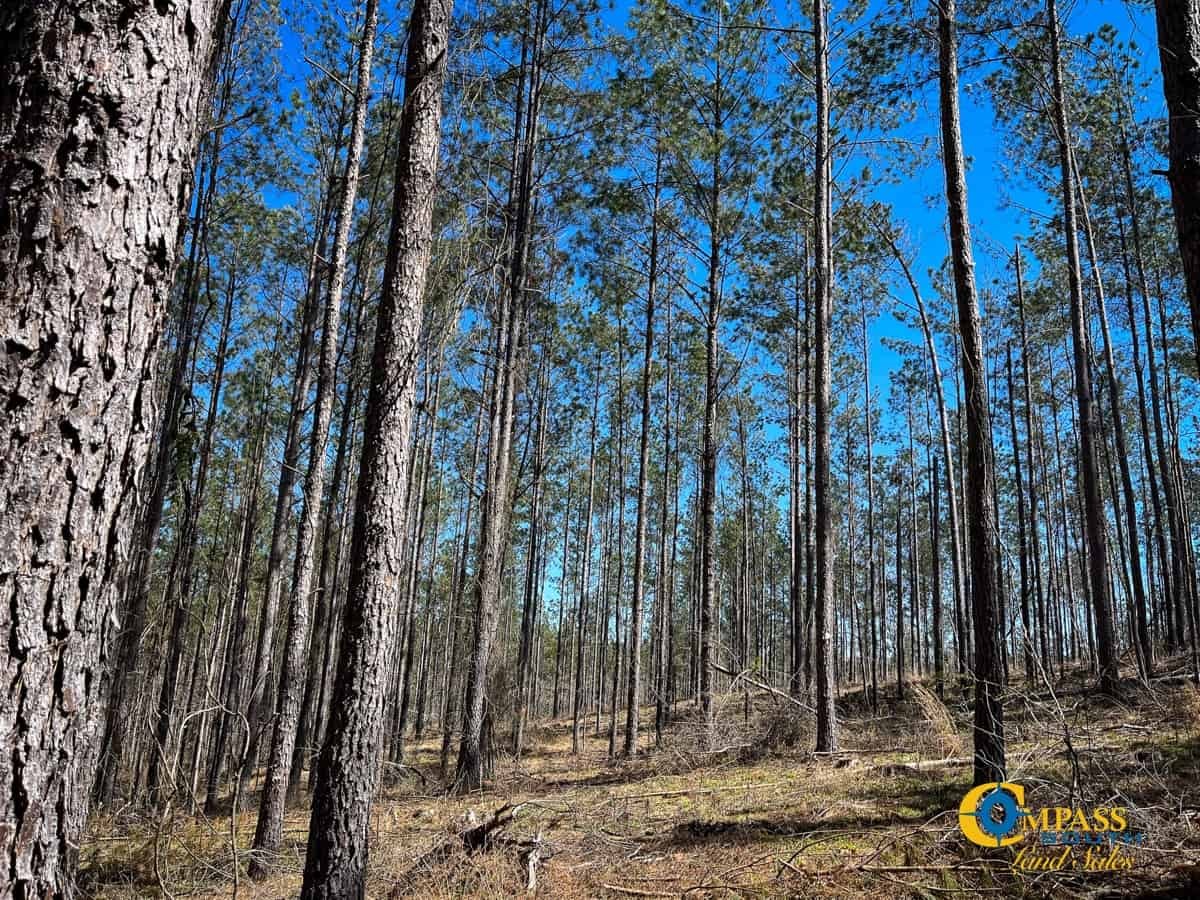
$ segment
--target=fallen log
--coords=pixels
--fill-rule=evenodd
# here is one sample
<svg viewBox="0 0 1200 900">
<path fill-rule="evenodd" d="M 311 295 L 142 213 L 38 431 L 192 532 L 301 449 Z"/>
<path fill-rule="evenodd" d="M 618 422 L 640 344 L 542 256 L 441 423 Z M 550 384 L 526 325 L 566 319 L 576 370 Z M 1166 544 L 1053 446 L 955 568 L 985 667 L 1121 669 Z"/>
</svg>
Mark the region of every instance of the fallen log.
<svg viewBox="0 0 1200 900">
<path fill-rule="evenodd" d="M 878 772 L 885 775 L 891 775 L 917 773 L 945 767 L 965 765 L 972 763 L 974 757 L 966 756 L 960 756 L 929 760 L 923 760 L 910 763 L 887 763 L 872 767 L 869 771 Z"/>
</svg>

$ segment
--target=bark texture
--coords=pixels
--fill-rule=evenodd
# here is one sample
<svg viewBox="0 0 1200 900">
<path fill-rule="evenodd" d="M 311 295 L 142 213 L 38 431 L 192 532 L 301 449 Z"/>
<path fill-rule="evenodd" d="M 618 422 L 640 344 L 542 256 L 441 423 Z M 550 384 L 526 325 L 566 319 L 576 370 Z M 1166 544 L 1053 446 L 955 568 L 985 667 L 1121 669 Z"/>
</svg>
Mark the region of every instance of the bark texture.
<svg viewBox="0 0 1200 900">
<path fill-rule="evenodd" d="M 190 190 L 202 115 L 226 4 L 220 0 L 181 2 L 41 2 L 18 0 L 0 7 L 0 312 L 3 318 L 0 378 L 6 437 L 0 456 L 0 630 L 8 645 L 0 660 L 0 747 L 0 847 L 4 856 L 0 896 L 67 896 L 95 768 L 117 598 L 125 582 L 138 488 L 156 422 L 151 381 L 180 239 L 179 220 Z"/>
<path fill-rule="evenodd" d="M 830 201 L 829 104 L 827 14 L 824 0 L 815 0 L 813 13 L 817 119 L 814 212 L 815 291 L 816 295 L 814 385 L 815 424 L 815 462 L 814 473 L 816 553 L 815 650 L 817 685 L 817 725 L 816 746 L 817 752 L 833 752 L 837 747 L 834 701 L 833 622 L 833 531 L 831 460 L 831 370 L 832 284 L 829 211 Z"/>
<path fill-rule="evenodd" d="M 1171 189 L 1176 226 L 1188 293 L 1195 352 L 1200 360 L 1200 0 L 1155 0 L 1160 61 L 1169 122 L 1168 154 L 1169 160 L 1168 178 Z"/>
<path fill-rule="evenodd" d="M 385 719 L 385 693 L 394 660 L 395 630 L 394 604 L 403 585 L 404 494 L 394 488 L 407 482 L 418 351 L 427 266 L 429 261 L 447 45 L 452 5 L 450 0 L 416 0 L 410 22 L 405 77 L 405 98 L 399 131 L 394 196 L 383 289 L 378 314 L 351 547 L 350 576 L 339 659 L 326 741 L 321 751 L 310 825 L 302 898 L 363 898 L 368 847 L 367 837 L 370 808 L 377 785 Z"/>
<path fill-rule="evenodd" d="M 955 292 L 957 301 L 967 424 L 967 477 L 964 481 L 970 565 L 970 595 L 975 645 L 974 782 L 1003 781 L 1005 766 L 1005 743 L 1001 694 L 1004 684 L 998 568 L 990 426 L 981 321 L 977 299 L 968 213 L 958 97 L 957 42 L 954 0 L 934 0 L 938 23 L 941 132 Z"/>
</svg>

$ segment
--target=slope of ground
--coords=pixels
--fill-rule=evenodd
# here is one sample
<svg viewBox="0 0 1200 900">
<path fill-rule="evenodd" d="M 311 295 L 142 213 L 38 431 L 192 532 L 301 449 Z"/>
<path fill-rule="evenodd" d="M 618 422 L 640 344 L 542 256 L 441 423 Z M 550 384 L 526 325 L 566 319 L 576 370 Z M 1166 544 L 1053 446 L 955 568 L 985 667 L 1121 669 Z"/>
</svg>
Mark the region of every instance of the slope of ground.
<svg viewBox="0 0 1200 900">
<path fill-rule="evenodd" d="M 502 755 L 487 790 L 464 797 L 445 797 L 438 779 L 438 741 L 415 744 L 404 768 L 389 767 L 374 809 L 369 892 L 372 897 L 517 896 L 529 891 L 545 897 L 715 897 L 1188 896 L 1199 873 L 1200 692 L 1180 678 L 1165 678 L 1151 691 L 1127 681 L 1120 699 L 1097 696 L 1081 673 L 1049 689 L 1014 685 L 1007 704 L 1010 780 L 1025 784 L 1030 805 L 1127 806 L 1132 829 L 1145 833 L 1145 846 L 1130 852 L 1132 869 L 1093 871 L 1013 872 L 1013 849 L 982 850 L 967 841 L 958 827 L 957 806 L 970 785 L 969 700 L 955 684 L 943 704 L 923 686 L 910 684 L 902 701 L 891 684 L 873 712 L 860 691 L 845 693 L 839 702 L 842 753 L 823 757 L 812 754 L 811 714 L 780 696 L 739 692 L 723 696 L 715 740 L 705 743 L 691 707 L 682 704 L 658 749 L 651 745 L 634 762 L 608 759 L 607 723 L 589 719 L 583 753 L 571 755 L 570 722 L 560 721 L 528 728 L 528 748 L 519 761 Z M 95 819 L 82 854 L 81 883 L 86 895 L 109 900 L 139 896 L 286 898 L 299 893 L 308 814 L 306 804 L 289 811 L 284 852 L 271 860 L 271 877 L 256 884 L 243 875 L 257 807 L 252 796 L 239 799 L 237 815 L 201 820 L 176 810 L 152 821 L 127 812 Z M 513 820 L 493 832 L 486 848 L 468 853 L 458 833 L 501 812 Z"/>
</svg>

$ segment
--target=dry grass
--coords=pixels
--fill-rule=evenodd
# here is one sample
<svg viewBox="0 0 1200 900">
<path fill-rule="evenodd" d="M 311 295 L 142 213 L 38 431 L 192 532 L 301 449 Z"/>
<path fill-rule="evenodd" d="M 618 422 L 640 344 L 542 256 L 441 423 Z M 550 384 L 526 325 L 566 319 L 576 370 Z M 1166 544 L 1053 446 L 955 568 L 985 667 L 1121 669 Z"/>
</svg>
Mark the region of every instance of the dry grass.
<svg viewBox="0 0 1200 900">
<path fill-rule="evenodd" d="M 928 727 L 926 736 L 934 751 L 946 757 L 963 755 L 965 751 L 965 743 L 948 708 L 934 692 L 920 682 L 910 685 L 914 701 Z"/>
<path fill-rule="evenodd" d="M 1038 692 L 1015 685 L 1009 702 L 1010 778 L 1024 782 L 1037 806 L 1071 801 L 1125 805 L 1148 839 L 1134 874 L 1013 875 L 1008 851 L 988 854 L 964 842 L 954 812 L 970 780 L 969 766 L 885 775 L 886 765 L 959 754 L 969 729 L 969 707 L 954 690 L 945 704 L 924 686 L 910 681 L 906 702 L 886 695 L 874 714 L 858 691 L 845 694 L 839 707 L 843 753 L 831 758 L 811 754 L 811 724 L 798 709 L 766 695 L 755 697 L 748 718 L 742 693 L 723 703 L 716 742 L 705 745 L 697 717 L 683 709 L 658 750 L 644 737 L 644 753 L 632 762 L 607 759 L 607 731 L 588 729 L 580 756 L 571 756 L 570 722 L 545 723 L 529 729 L 530 747 L 519 761 L 501 755 L 493 783 L 475 796 L 445 797 L 436 782 L 438 742 L 416 744 L 406 761 L 430 778 L 388 777 L 373 810 L 369 894 L 373 897 L 498 897 L 524 894 L 526 868 L 518 848 L 508 843 L 481 854 L 452 853 L 426 866 L 417 862 L 460 829 L 472 811 L 482 818 L 505 803 L 523 804 L 505 836 L 519 842 L 542 835 L 545 860 L 538 873 L 538 894 L 548 897 L 939 897 L 952 896 L 1144 895 L 1161 886 L 1174 891 L 1200 861 L 1194 818 L 1200 811 L 1200 695 L 1189 685 L 1166 686 L 1152 693 L 1131 686 L 1120 702 L 1095 696 L 1083 679 Z M 229 897 L 234 871 L 229 818 L 208 821 L 178 814 L 165 821 L 96 818 L 83 851 L 82 880 L 87 895 L 108 900 L 146 896 Z M 258 898 L 295 897 L 302 875 L 307 808 L 288 812 L 285 850 L 271 861 L 271 877 L 257 884 L 239 877 L 239 895 Z M 242 873 L 255 823 L 252 811 L 233 822 Z"/>
</svg>

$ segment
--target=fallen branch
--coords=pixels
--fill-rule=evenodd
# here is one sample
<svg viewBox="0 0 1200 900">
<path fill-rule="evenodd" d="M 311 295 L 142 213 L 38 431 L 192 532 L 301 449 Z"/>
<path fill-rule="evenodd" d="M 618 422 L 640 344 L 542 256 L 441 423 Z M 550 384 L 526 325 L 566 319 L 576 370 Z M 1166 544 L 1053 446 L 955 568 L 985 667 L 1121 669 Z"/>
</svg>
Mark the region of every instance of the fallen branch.
<svg viewBox="0 0 1200 900">
<path fill-rule="evenodd" d="M 459 837 L 464 848 L 468 853 L 475 852 L 481 849 L 488 849 L 491 843 L 493 833 L 502 829 L 513 821 L 517 812 L 524 804 L 513 805 L 506 803 L 494 812 L 490 819 L 460 833 Z"/>
<path fill-rule="evenodd" d="M 743 680 L 757 688 L 787 701 L 798 707 L 815 715 L 814 709 L 791 695 L 753 677 L 747 672 L 734 672 L 714 662 L 711 666 L 718 671 L 729 676 L 734 679 L 733 685 L 739 680 Z"/>
<path fill-rule="evenodd" d="M 601 882 L 601 886 L 606 889 L 619 893 L 633 896 L 646 897 L 675 897 L 679 895 L 671 893 L 652 891 L 606 883 Z"/>
<path fill-rule="evenodd" d="M 524 841 L 505 838 L 500 833 L 505 827 L 513 822 L 517 813 L 528 803 L 505 803 L 485 821 L 481 822 L 473 811 L 468 812 L 465 827 L 437 844 L 420 856 L 397 882 L 391 893 L 391 898 L 403 896 L 421 874 L 453 857 L 455 853 L 464 852 L 469 855 L 489 851 L 498 845 L 520 849 L 522 859 L 526 867 L 528 892 L 536 890 L 536 870 L 541 863 L 552 855 L 552 845 L 544 841 L 540 831 L 533 840 Z"/>
<path fill-rule="evenodd" d="M 415 766 L 409 764 L 386 762 L 384 765 L 385 770 L 391 770 L 396 777 L 402 777 L 407 773 L 411 773 L 420 781 L 423 786 L 427 786 L 430 782 L 428 777 Z"/>
</svg>

